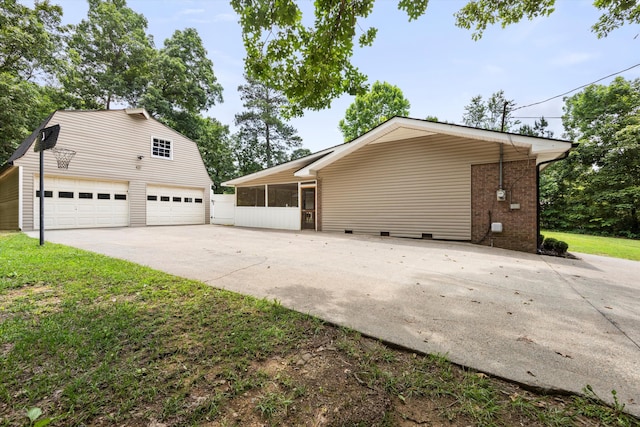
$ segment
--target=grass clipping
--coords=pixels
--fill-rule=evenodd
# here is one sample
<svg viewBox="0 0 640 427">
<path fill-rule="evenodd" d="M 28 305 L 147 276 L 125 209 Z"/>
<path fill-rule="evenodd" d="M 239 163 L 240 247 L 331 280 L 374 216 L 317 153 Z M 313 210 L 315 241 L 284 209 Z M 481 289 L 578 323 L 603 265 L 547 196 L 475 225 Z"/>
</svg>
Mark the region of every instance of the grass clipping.
<svg viewBox="0 0 640 427">
<path fill-rule="evenodd" d="M 595 396 L 539 396 L 483 374 L 452 365 L 441 355 L 422 355 L 394 349 L 347 329 L 324 324 L 321 320 L 286 309 L 279 304 L 227 292 L 119 260 L 49 243 L 43 247 L 20 233 L 0 234 L 0 426 L 47 425 L 76 425 L 167 426 L 198 425 L 219 426 L 298 425 L 321 426 L 504 425 L 551 426 L 594 425 L 638 426 L 637 420 L 616 409 L 602 405 Z"/>
</svg>

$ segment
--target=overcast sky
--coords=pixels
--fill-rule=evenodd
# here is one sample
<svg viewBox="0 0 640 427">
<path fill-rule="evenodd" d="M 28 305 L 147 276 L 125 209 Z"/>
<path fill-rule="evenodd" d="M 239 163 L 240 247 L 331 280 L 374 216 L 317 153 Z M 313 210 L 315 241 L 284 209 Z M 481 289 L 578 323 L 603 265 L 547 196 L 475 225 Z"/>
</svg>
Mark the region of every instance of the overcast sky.
<svg viewBox="0 0 640 427">
<path fill-rule="evenodd" d="M 365 29 L 372 25 L 379 29 L 374 46 L 356 50 L 353 61 L 369 78 L 370 83 L 380 80 L 399 86 L 411 104 L 410 116 L 417 118 L 436 116 L 441 121 L 461 123 L 464 107 L 475 94 L 486 98 L 500 89 L 519 106 L 538 102 L 640 63 L 640 26 L 627 26 L 616 30 L 605 39 L 599 39 L 589 30 L 600 14 L 587 0 L 559 0 L 551 17 L 528 21 L 502 29 L 498 26 L 488 28 L 481 40 L 473 42 L 470 31 L 455 27 L 453 14 L 466 2 L 454 0 L 431 0 L 426 14 L 416 21 L 409 23 L 405 14 L 397 10 L 397 1 L 377 0 L 371 17 L 359 24 Z M 236 87 L 243 83 L 243 64 L 244 52 L 238 18 L 226 0 L 128 0 L 128 6 L 148 19 L 148 34 L 152 34 L 157 48 L 176 30 L 192 27 L 197 29 L 214 64 L 214 71 L 224 90 L 224 103 L 213 107 L 207 114 L 232 127 L 234 115 L 243 109 Z M 330 108 L 319 112 L 311 111 L 291 122 L 302 137 L 304 146 L 315 152 L 343 141 L 337 126 L 354 97 L 344 96 L 334 102 Z M 536 106 L 519 110 L 515 115 L 527 117 L 546 116 L 557 136 L 561 137 L 562 98 Z M 82 0 L 51 0 L 63 7 L 64 22 L 76 24 L 87 15 L 88 4 Z M 628 79 L 640 78 L 640 66 L 620 75 Z M 309 12 L 313 3 L 309 0 L 301 2 Z M 533 123 L 533 119 L 521 118 L 522 123 Z M 607 85 L 613 78 L 600 82 Z"/>
</svg>

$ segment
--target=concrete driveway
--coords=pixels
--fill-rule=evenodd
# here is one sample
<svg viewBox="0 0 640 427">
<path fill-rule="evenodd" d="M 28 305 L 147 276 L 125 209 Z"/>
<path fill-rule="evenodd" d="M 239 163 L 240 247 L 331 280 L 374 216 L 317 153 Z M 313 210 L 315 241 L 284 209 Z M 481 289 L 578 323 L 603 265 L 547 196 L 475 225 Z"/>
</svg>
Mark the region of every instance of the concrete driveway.
<svg viewBox="0 0 640 427">
<path fill-rule="evenodd" d="M 196 226 L 46 231 L 47 241 L 60 243 L 128 260 L 181 276 L 200 280 L 212 286 L 258 297 L 279 300 L 283 305 L 400 345 L 423 352 L 445 354 L 453 362 L 538 388 L 579 392 L 588 384 L 606 401 L 611 402 L 612 389 L 630 413 L 640 416 L 640 263 L 580 254 L 581 260 L 570 260 L 515 252 L 460 243 L 307 232 L 287 232 L 204 225 Z"/>
</svg>

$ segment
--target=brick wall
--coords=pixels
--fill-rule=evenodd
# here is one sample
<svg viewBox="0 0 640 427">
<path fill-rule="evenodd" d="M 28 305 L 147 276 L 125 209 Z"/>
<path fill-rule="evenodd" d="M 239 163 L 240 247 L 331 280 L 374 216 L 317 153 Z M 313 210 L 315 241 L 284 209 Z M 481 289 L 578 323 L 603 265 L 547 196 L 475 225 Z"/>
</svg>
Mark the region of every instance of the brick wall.
<svg viewBox="0 0 640 427">
<path fill-rule="evenodd" d="M 506 192 L 506 201 L 497 201 L 496 192 L 499 188 L 499 163 L 472 165 L 472 243 L 487 245 L 508 249 L 535 253 L 537 249 L 537 227 L 536 168 L 535 159 L 503 163 L 503 188 Z M 488 232 L 491 222 L 502 222 L 503 228 L 503 233 L 496 233 Z M 521 209 L 511 209 L 509 204 L 519 204 Z M 491 212 L 491 220 L 488 219 Z"/>
</svg>

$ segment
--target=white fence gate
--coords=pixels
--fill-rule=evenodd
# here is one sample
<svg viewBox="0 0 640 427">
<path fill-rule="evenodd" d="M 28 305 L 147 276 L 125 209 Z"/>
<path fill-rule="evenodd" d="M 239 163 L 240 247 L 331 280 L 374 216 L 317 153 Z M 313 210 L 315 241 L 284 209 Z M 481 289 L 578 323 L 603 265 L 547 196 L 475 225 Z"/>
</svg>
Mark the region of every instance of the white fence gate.
<svg viewBox="0 0 640 427">
<path fill-rule="evenodd" d="M 228 225 L 234 225 L 235 221 L 235 194 L 211 194 L 211 224 Z"/>
</svg>

